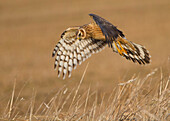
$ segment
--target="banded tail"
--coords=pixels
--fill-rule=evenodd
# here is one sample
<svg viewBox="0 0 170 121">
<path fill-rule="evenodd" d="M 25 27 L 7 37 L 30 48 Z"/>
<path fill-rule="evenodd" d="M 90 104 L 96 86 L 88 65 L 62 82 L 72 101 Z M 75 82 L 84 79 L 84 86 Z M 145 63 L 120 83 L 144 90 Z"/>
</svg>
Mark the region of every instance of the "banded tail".
<svg viewBox="0 0 170 121">
<path fill-rule="evenodd" d="M 112 46 L 113 51 L 114 51 L 118 53 L 122 56 L 126 58 L 128 60 L 132 60 L 135 64 L 137 61 L 137 63 L 145 65 L 145 64 L 149 64 L 150 62 L 151 55 L 150 57 L 149 52 L 144 46 L 143 46 L 132 42 L 128 40 L 124 37 L 123 38 L 119 36 L 116 41 L 113 41 Z"/>
</svg>

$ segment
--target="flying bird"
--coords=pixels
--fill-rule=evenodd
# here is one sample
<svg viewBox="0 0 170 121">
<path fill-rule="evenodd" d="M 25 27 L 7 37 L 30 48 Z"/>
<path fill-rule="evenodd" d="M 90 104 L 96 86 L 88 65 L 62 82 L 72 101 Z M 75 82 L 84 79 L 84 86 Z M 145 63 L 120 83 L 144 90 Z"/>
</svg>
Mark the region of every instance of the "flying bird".
<svg viewBox="0 0 170 121">
<path fill-rule="evenodd" d="M 54 68 L 58 70 L 58 76 L 59 78 L 61 74 L 63 75 L 63 79 L 65 79 L 67 73 L 68 73 L 68 77 L 71 77 L 71 73 L 73 69 L 76 69 L 76 67 L 79 63 L 79 65 L 93 54 L 99 52 L 104 49 L 107 45 L 115 52 L 119 54 L 123 57 L 134 62 L 134 63 L 138 63 L 142 65 L 149 64 L 150 62 L 150 56 L 148 50 L 143 46 L 130 41 L 126 38 L 122 31 L 121 31 L 115 26 L 103 18 L 97 15 L 93 14 L 89 14 L 89 15 L 93 20 L 91 23 L 87 24 L 81 26 L 71 27 L 67 29 L 61 34 L 61 38 L 56 45 L 53 51 L 52 56 L 53 58 L 55 55 L 55 59 Z"/>
</svg>

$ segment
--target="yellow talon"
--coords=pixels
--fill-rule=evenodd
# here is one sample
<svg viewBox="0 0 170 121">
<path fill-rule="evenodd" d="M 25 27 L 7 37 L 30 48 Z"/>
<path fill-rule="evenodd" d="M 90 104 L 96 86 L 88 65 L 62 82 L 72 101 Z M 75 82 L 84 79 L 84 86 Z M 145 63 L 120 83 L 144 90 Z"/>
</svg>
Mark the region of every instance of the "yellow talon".
<svg viewBox="0 0 170 121">
<path fill-rule="evenodd" d="M 117 47 L 116 42 L 115 44 L 116 48 L 119 54 L 122 55 L 122 54 L 121 50 Z"/>
<path fill-rule="evenodd" d="M 124 49 L 121 45 L 119 41 L 118 42 L 119 46 L 120 45 L 122 51 L 126 53 L 127 54 L 126 50 L 124 50 Z"/>
</svg>

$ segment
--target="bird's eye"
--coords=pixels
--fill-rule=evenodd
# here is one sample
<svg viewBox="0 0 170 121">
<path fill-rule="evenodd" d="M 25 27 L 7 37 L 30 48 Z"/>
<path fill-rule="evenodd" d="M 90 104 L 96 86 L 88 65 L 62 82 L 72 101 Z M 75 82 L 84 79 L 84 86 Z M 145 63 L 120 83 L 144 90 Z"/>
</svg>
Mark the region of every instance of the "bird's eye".
<svg viewBox="0 0 170 121">
<path fill-rule="evenodd" d="M 81 34 L 81 33 L 79 33 L 78 35 L 80 38 Z"/>
</svg>

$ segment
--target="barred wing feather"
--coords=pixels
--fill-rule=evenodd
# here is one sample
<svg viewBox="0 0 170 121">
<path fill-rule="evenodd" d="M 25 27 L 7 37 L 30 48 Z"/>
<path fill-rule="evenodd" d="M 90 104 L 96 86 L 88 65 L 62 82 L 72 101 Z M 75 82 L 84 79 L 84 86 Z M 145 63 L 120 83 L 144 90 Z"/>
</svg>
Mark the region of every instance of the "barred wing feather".
<svg viewBox="0 0 170 121">
<path fill-rule="evenodd" d="M 106 45 L 106 42 L 101 40 L 99 40 L 85 39 L 80 41 L 73 38 L 69 40 L 62 38 L 61 38 L 59 42 L 57 44 L 52 54 L 53 58 L 56 55 L 55 59 L 54 68 L 58 70 L 58 76 L 59 78 L 62 72 L 63 76 L 63 79 L 65 79 L 67 73 L 68 73 L 68 77 L 71 77 L 71 73 L 74 68 L 75 70 L 77 66 L 79 63 L 79 65 L 93 54 L 98 52 L 102 50 Z"/>
</svg>

